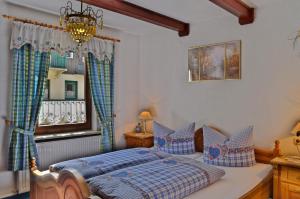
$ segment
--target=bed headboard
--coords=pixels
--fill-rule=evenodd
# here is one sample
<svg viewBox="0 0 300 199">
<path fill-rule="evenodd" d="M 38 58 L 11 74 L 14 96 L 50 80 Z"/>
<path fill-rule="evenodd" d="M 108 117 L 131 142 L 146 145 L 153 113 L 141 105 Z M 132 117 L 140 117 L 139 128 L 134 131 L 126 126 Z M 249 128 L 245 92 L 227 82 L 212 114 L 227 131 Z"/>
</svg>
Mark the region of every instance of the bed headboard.
<svg viewBox="0 0 300 199">
<path fill-rule="evenodd" d="M 195 148 L 197 152 L 203 152 L 203 130 L 204 129 L 200 128 L 199 129 L 195 131 Z"/>
<path fill-rule="evenodd" d="M 275 141 L 275 146 L 273 150 L 267 150 L 255 148 L 255 155 L 256 161 L 261 163 L 265 163 L 269 164 L 272 159 L 280 155 L 280 151 L 279 144 L 280 144 L 278 140 Z M 200 128 L 195 131 L 195 148 L 197 152 L 203 152 L 203 130 L 204 129 Z"/>
</svg>

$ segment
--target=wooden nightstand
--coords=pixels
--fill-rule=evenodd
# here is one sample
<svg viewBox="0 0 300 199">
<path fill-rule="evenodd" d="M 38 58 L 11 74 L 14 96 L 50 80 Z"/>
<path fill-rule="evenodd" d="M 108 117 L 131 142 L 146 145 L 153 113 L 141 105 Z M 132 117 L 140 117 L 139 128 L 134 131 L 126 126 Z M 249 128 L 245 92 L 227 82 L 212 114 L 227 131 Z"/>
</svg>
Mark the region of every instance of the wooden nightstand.
<svg viewBox="0 0 300 199">
<path fill-rule="evenodd" d="M 153 145 L 153 134 L 149 133 L 143 133 L 129 132 L 124 134 L 125 136 L 127 148 L 144 147 L 152 147 Z"/>
<path fill-rule="evenodd" d="M 273 183 L 274 190 L 274 194 L 273 198 L 276 199 L 300 199 L 300 161 L 290 161 L 286 160 L 284 156 L 280 157 L 277 157 L 270 162 L 272 163 L 274 168 L 273 170 L 274 174 L 273 173 L 274 180 L 273 178 L 274 184 Z"/>
</svg>

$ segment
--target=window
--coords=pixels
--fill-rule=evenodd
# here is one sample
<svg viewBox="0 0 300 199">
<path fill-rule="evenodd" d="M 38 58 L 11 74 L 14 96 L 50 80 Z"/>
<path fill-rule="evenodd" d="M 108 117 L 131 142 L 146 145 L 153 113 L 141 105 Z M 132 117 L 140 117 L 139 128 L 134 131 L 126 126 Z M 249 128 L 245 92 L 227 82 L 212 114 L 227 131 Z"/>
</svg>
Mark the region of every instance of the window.
<svg viewBox="0 0 300 199">
<path fill-rule="evenodd" d="M 57 53 L 53 51 L 51 54 L 51 62 L 48 74 L 48 78 L 45 84 L 44 94 L 44 98 L 41 105 L 36 132 L 37 135 L 46 134 L 62 133 L 79 131 L 91 129 L 91 100 L 87 74 L 86 73 L 86 65 L 84 64 L 84 60 L 80 60 L 75 54 L 71 52 L 67 53 L 63 56 L 61 56 Z"/>
<path fill-rule="evenodd" d="M 78 98 L 78 81 L 73 81 L 65 80 L 65 100 L 77 100 Z"/>
</svg>

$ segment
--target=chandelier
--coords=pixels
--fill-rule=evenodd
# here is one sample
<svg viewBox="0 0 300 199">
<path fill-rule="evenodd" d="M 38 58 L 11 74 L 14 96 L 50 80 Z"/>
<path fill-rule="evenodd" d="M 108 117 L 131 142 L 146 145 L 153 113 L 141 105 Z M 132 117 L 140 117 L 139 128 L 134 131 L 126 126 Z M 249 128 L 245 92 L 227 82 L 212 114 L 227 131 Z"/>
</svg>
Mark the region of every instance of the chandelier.
<svg viewBox="0 0 300 199">
<path fill-rule="evenodd" d="M 80 45 L 85 42 L 89 41 L 92 37 L 96 35 L 97 29 L 97 27 L 99 27 L 101 31 L 103 27 L 103 12 L 100 8 L 96 11 L 94 11 L 92 7 L 88 6 L 84 9 L 83 8 L 83 1 L 81 0 L 81 10 L 79 11 L 75 11 L 72 6 L 72 2 L 68 1 L 65 7 L 61 7 L 60 10 L 60 24 L 62 27 L 64 23 L 66 29 L 70 34 L 74 41 L 75 41 Z"/>
</svg>

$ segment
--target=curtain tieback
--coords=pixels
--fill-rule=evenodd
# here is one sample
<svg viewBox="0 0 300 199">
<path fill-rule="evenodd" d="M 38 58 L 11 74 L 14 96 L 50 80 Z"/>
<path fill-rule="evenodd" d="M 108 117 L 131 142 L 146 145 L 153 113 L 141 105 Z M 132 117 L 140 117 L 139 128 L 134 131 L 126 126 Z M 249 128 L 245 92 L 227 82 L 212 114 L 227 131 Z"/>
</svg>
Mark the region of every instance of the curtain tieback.
<svg viewBox="0 0 300 199">
<path fill-rule="evenodd" d="M 13 132 L 14 131 L 20 134 L 31 136 L 33 136 L 33 131 L 31 130 L 26 130 L 19 128 L 13 128 Z"/>
<path fill-rule="evenodd" d="M 112 117 L 108 117 L 104 120 L 100 121 L 101 125 L 101 131 L 103 131 L 103 127 L 104 128 L 112 124 L 113 120 L 114 120 L 114 116 Z"/>
</svg>

